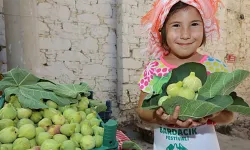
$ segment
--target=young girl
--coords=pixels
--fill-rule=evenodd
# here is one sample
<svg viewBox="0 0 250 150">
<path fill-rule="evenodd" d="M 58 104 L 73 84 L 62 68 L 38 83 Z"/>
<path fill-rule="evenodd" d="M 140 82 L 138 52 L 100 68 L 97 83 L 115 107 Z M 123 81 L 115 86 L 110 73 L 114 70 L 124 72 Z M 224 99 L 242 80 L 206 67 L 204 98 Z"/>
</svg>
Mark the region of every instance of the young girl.
<svg viewBox="0 0 250 150">
<path fill-rule="evenodd" d="M 175 148 L 185 150 L 220 150 L 219 145 L 214 127 L 214 123 L 220 123 L 225 124 L 231 122 L 233 119 L 233 113 L 225 110 L 204 118 L 199 121 L 194 121 L 191 119 L 184 121 L 178 120 L 178 114 L 181 108 L 177 106 L 173 114 L 166 114 L 162 108 L 155 111 L 151 110 L 145 110 L 141 108 L 144 99 L 148 93 L 152 93 L 153 76 L 165 76 L 173 69 L 187 62 L 195 62 L 202 63 L 206 67 L 208 74 L 213 72 L 220 71 L 228 72 L 228 71 L 224 63 L 210 56 L 198 54 L 197 50 L 200 46 L 204 45 L 207 37 L 212 38 L 217 35 L 219 35 L 219 29 L 218 22 L 215 17 L 219 0 L 157 0 L 154 5 L 153 9 L 149 11 L 147 15 L 143 17 L 142 24 L 145 25 L 150 32 L 149 37 L 149 46 L 148 53 L 156 58 L 152 61 L 146 66 L 146 67 L 140 79 L 139 84 L 141 91 L 137 110 L 138 114 L 142 120 L 162 126 L 154 129 L 154 150 L 172 150 Z"/>
</svg>

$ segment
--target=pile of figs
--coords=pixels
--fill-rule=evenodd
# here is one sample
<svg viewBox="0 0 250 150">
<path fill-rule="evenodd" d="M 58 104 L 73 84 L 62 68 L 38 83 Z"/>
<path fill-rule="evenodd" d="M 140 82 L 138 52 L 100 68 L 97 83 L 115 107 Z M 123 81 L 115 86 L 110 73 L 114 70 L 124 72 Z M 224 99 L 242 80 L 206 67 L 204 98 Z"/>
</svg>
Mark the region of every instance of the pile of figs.
<svg viewBox="0 0 250 150">
<path fill-rule="evenodd" d="M 4 107 L 0 111 L 0 150 L 87 150 L 100 147 L 102 146 L 104 132 L 104 128 L 101 127 L 102 120 L 98 118 L 98 116 L 96 112 L 93 108 L 89 108 L 89 99 L 86 97 L 82 97 L 78 103 L 64 106 L 59 106 L 54 102 L 50 100 L 40 100 L 48 106 L 48 108 L 42 109 L 34 109 L 25 108 L 21 107 L 17 96 L 11 96 L 9 101 L 5 103 Z"/>
</svg>

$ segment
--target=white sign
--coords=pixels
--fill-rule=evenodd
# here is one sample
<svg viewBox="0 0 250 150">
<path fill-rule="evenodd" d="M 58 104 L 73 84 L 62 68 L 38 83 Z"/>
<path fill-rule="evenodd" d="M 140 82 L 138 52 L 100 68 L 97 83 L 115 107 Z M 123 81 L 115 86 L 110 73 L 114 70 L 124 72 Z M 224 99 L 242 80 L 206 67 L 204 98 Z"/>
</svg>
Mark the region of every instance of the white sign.
<svg viewBox="0 0 250 150">
<path fill-rule="evenodd" d="M 192 128 L 175 128 L 163 127 L 155 128 L 154 131 L 154 150 L 220 150 L 220 149 L 217 137 L 215 130 L 214 125 L 206 125 L 208 124 Z"/>
</svg>

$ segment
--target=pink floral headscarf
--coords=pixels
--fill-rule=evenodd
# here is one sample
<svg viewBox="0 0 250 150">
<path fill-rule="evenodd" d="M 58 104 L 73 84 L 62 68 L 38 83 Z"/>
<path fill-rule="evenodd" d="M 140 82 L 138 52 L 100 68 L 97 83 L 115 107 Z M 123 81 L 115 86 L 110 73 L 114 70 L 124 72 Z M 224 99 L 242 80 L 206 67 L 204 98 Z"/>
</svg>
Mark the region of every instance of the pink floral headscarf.
<svg viewBox="0 0 250 150">
<path fill-rule="evenodd" d="M 141 22 L 142 24 L 146 29 L 149 33 L 148 37 L 149 43 L 148 47 L 146 51 L 147 55 L 152 56 L 155 58 L 158 58 L 165 54 L 169 53 L 161 46 L 161 35 L 159 31 L 159 29 L 161 29 L 168 14 L 173 5 L 180 1 L 190 5 L 198 9 L 203 19 L 206 36 L 206 37 L 211 39 L 215 37 L 219 37 L 220 35 L 219 30 L 219 26 L 218 21 L 215 16 L 218 8 L 218 4 L 221 0 L 157 0 L 154 4 L 152 9 L 142 18 Z"/>
</svg>

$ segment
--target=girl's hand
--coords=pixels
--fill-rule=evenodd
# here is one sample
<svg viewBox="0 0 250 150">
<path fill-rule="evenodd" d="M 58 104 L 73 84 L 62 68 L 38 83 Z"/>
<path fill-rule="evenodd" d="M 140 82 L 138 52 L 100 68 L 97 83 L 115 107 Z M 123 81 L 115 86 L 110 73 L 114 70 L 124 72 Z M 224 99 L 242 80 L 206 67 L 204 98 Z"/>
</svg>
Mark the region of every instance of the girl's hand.
<svg viewBox="0 0 250 150">
<path fill-rule="evenodd" d="M 157 121 L 159 124 L 166 125 L 175 125 L 182 128 L 188 128 L 198 126 L 202 124 L 198 122 L 195 122 L 191 119 L 189 119 L 185 121 L 178 120 L 178 119 L 180 108 L 181 107 L 177 106 L 174 111 L 173 115 L 169 115 L 164 112 L 163 108 L 158 108 L 160 109 L 156 110 L 156 115 Z"/>
</svg>

